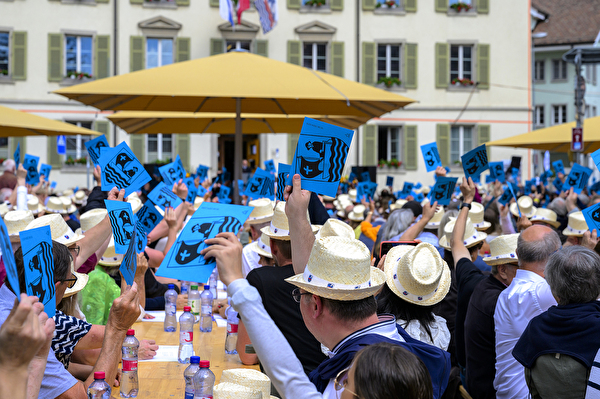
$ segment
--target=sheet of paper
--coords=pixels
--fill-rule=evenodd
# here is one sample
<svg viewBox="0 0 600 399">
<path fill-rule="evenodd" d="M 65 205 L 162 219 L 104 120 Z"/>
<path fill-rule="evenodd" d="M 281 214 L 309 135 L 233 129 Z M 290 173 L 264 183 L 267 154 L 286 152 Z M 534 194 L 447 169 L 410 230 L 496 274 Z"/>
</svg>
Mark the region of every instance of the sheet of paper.
<svg viewBox="0 0 600 399">
<path fill-rule="evenodd" d="M 200 183 L 204 182 L 207 178 L 208 177 L 208 173 L 209 167 L 204 165 L 201 165 L 201 164 L 197 167 L 196 172 L 196 173 L 200 179 Z"/>
<path fill-rule="evenodd" d="M 600 233 L 600 204 L 596 204 L 583 210 L 582 212 L 585 219 L 588 227 L 591 233 L 595 228 L 598 235 Z"/>
<path fill-rule="evenodd" d="M 278 165 L 277 180 L 276 200 L 280 201 L 284 201 L 284 191 L 285 189 L 287 176 L 290 170 L 291 165 L 280 163 Z"/>
<path fill-rule="evenodd" d="M 186 177 L 186 173 L 181 161 L 179 155 L 177 155 L 175 161 L 165 165 L 159 167 L 159 171 L 161 176 L 163 180 L 167 185 L 172 187 L 174 183 L 178 182 Z"/>
<path fill-rule="evenodd" d="M 592 170 L 579 164 L 575 163 L 572 168 L 563 185 L 562 190 L 564 191 L 569 190 L 572 186 L 574 193 L 580 194 L 583 189 L 587 187 L 588 181 L 592 173 Z"/>
<path fill-rule="evenodd" d="M 435 183 L 434 187 L 430 193 L 430 203 L 437 201 L 439 205 L 449 205 L 451 198 L 456 186 L 458 179 L 457 177 L 451 177 L 439 176 Z"/>
<path fill-rule="evenodd" d="M 506 183 L 506 180 L 503 162 L 491 162 L 490 164 L 489 162 L 490 172 L 490 176 L 494 179 L 491 181 L 497 180 L 502 183 Z"/>
<path fill-rule="evenodd" d="M 421 146 L 421 150 L 423 155 L 427 172 L 435 171 L 436 168 L 443 166 L 441 160 L 437 146 L 437 142 L 431 142 L 433 143 L 426 144 Z"/>
<path fill-rule="evenodd" d="M 171 188 L 167 186 L 164 182 L 160 182 L 148 195 L 148 197 L 152 202 L 154 204 L 164 211 L 165 211 L 167 207 L 171 207 L 174 209 L 181 205 L 183 201 L 174 193 Z"/>
<path fill-rule="evenodd" d="M 402 190 L 400 192 L 400 198 L 405 199 L 411 194 L 414 187 L 414 183 L 410 182 L 404 182 Z"/>
<path fill-rule="evenodd" d="M 99 165 L 99 161 L 101 154 L 101 148 L 110 148 L 109 144 L 105 135 L 101 135 L 84 143 L 91 160 L 95 167 Z"/>
<path fill-rule="evenodd" d="M 163 217 L 151 201 L 146 201 L 144 204 L 136 214 L 137 219 L 139 223 L 143 226 L 146 233 L 150 233 L 163 218 Z"/>
<path fill-rule="evenodd" d="M 275 165 L 273 160 L 266 160 L 264 163 L 265 167 L 265 171 L 271 174 L 275 174 L 276 172 L 276 170 Z"/>
<path fill-rule="evenodd" d="M 164 323 L 165 317 L 165 311 L 146 311 L 145 313 L 155 317 L 154 319 L 142 319 L 143 322 L 155 322 Z M 176 319 L 179 320 L 179 318 L 183 313 L 183 311 L 177 311 L 176 314 Z"/>
<path fill-rule="evenodd" d="M 20 142 L 17 142 L 17 146 L 15 151 L 14 154 L 14 159 L 16 166 L 17 169 L 21 160 L 20 153 Z"/>
<path fill-rule="evenodd" d="M 118 254 L 124 254 L 127 252 L 130 241 L 132 238 L 134 230 L 134 219 L 131 205 L 129 202 L 105 200 L 106 210 L 107 208 L 110 223 L 112 229 L 115 247 L 115 252 Z"/>
<path fill-rule="evenodd" d="M 357 184 L 357 192 L 356 197 L 358 202 L 362 202 L 363 199 L 368 202 L 373 199 L 377 188 L 377 184 L 369 181 L 365 182 L 361 182 Z"/>
<path fill-rule="evenodd" d="M 39 157 L 28 154 L 25 155 L 23 162 L 23 167 L 27 172 L 26 179 L 26 183 L 32 185 L 37 185 L 40 181 L 38 169 Z"/>
<path fill-rule="evenodd" d="M 248 182 L 244 195 L 248 196 L 248 197 L 253 199 L 264 198 L 275 199 L 274 186 L 274 177 L 269 172 L 265 171 L 260 168 L 257 168 L 254 175 L 252 177 Z"/>
<path fill-rule="evenodd" d="M 387 176 L 386 179 L 386 186 L 394 188 L 393 187 L 394 181 L 394 177 L 392 176 Z"/>
<path fill-rule="evenodd" d="M 41 163 L 39 175 L 44 175 L 45 179 L 45 181 L 49 181 L 49 178 L 52 167 L 51 165 Z"/>
<path fill-rule="evenodd" d="M 551 163 L 554 169 L 556 175 L 558 176 L 559 173 L 561 173 L 565 174 L 564 165 L 562 160 L 558 160 Z M 592 156 L 593 158 L 593 155 Z"/>
<path fill-rule="evenodd" d="M 159 347 L 154 358 L 145 360 L 138 360 L 141 362 L 178 362 L 178 352 L 179 348 L 178 345 L 159 345 Z"/>
<path fill-rule="evenodd" d="M 109 191 L 114 187 L 125 190 L 125 197 L 129 196 L 132 192 L 136 191 L 151 180 L 151 177 L 129 147 L 125 142 L 121 142 L 118 146 L 111 148 L 101 147 L 101 155 L 98 161 L 101 167 L 102 181 L 102 191 Z"/>
<path fill-rule="evenodd" d="M 2 259 L 5 267 L 6 272 L 10 285 L 13 289 L 14 292 L 20 292 L 20 288 L 17 269 L 13 253 L 12 244 L 11 246 L 9 235 L 4 221 L 0 217 L 0 246 Z M 20 297 L 18 294 L 17 296 L 20 301 Z"/>
<path fill-rule="evenodd" d="M 217 194 L 217 198 L 218 196 L 220 202 L 226 204 L 231 202 L 230 194 L 231 192 L 231 188 L 227 186 L 223 185 L 222 184 L 219 188 L 219 192 Z"/>
<path fill-rule="evenodd" d="M 461 156 L 462 163 L 465 176 L 469 177 L 477 176 L 489 168 L 488 161 L 487 152 L 485 144 L 484 144 L 476 148 Z"/>
<path fill-rule="evenodd" d="M 124 256 L 119 270 L 125 279 L 126 283 L 131 286 L 134 281 L 135 272 L 137 268 L 136 242 L 136 231 L 134 230 L 126 252 Z"/>
<path fill-rule="evenodd" d="M 217 327 L 227 327 L 227 320 L 223 318 L 218 314 L 214 314 L 213 316 L 214 320 L 217 325 Z"/>
<path fill-rule="evenodd" d="M 136 232 L 135 235 L 135 250 L 136 254 L 139 254 L 144 252 L 147 245 L 147 235 L 142 224 L 137 221 L 135 225 Z"/>
<path fill-rule="evenodd" d="M 42 226 L 42 227 L 26 230 L 19 233 L 23 256 L 23 264 L 25 268 L 25 277 L 26 291 L 29 296 L 38 296 L 40 303 L 44 304 L 44 310 L 49 317 L 55 316 L 56 304 L 54 273 L 54 264 L 52 246 L 52 239 L 50 226 Z"/>
</svg>

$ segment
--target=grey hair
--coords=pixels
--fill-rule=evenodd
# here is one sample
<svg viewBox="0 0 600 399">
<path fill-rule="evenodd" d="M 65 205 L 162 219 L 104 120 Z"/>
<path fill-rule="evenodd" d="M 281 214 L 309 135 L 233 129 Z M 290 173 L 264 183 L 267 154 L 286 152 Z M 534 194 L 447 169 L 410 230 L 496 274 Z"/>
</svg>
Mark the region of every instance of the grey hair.
<svg viewBox="0 0 600 399">
<path fill-rule="evenodd" d="M 545 276 L 553 295 L 561 306 L 573 303 L 584 303 L 596 300 L 600 295 L 600 256 L 595 252 L 583 246 L 570 246 L 552 254 L 549 259 L 545 271 Z"/>
<path fill-rule="evenodd" d="M 406 209 L 398 209 L 392 212 L 388 218 L 383 228 L 382 239 L 381 241 L 386 241 L 402 233 L 412 224 L 414 217 L 412 210 L 404 208 Z"/>
<path fill-rule="evenodd" d="M 16 169 L 16 165 L 14 160 L 12 159 L 6 159 L 3 163 L 3 169 L 6 171 L 13 171 L 13 173 Z"/>
<path fill-rule="evenodd" d="M 547 207 L 548 209 L 553 211 L 559 216 L 566 216 L 567 214 L 567 209 L 566 204 L 563 198 L 558 197 L 553 200 L 553 201 L 549 203 Z"/>
<path fill-rule="evenodd" d="M 521 267 L 523 263 L 535 263 L 546 262 L 551 254 L 561 248 L 561 242 L 557 232 L 552 230 L 543 235 L 540 240 L 532 241 L 526 241 L 523 237 L 523 233 L 519 234 L 516 251 L 519 261 L 519 267 Z"/>
<path fill-rule="evenodd" d="M 450 217 L 452 217 L 456 218 L 459 212 L 458 210 L 454 209 L 450 210 L 447 210 L 441 220 L 438 229 L 438 238 L 444 237 L 444 233 L 445 225 L 450 221 Z"/>
</svg>

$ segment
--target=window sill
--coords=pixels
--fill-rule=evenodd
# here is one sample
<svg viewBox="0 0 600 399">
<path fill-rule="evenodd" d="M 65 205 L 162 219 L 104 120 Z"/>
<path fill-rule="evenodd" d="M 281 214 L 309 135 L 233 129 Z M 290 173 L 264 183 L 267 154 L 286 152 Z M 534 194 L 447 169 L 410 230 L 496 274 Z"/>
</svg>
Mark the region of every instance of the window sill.
<svg viewBox="0 0 600 399">
<path fill-rule="evenodd" d="M 94 0 L 61 0 L 62 5 L 63 4 L 67 4 L 72 5 L 70 4 L 77 5 L 90 5 L 94 6 L 96 5 L 96 1 Z"/>
<path fill-rule="evenodd" d="M 447 14 L 448 16 L 459 17 L 473 17 L 477 16 L 477 12 L 474 7 L 470 9 L 472 10 L 466 11 L 457 11 L 451 8 L 449 8 Z"/>
<path fill-rule="evenodd" d="M 63 80 L 59 82 L 59 85 L 64 87 L 65 86 L 71 86 L 76 85 L 82 83 L 90 82 L 96 80 L 93 78 L 73 79 L 69 78 L 64 78 Z"/>
<path fill-rule="evenodd" d="M 385 172 L 389 174 L 406 174 L 406 170 L 403 166 L 399 167 L 381 166 L 380 168 L 378 165 L 377 170 L 380 171 Z"/>
<path fill-rule="evenodd" d="M 169 2 L 152 2 L 144 1 L 143 6 L 145 8 L 151 8 L 155 9 L 159 8 L 166 9 L 175 9 L 179 6 L 173 1 Z"/>
<path fill-rule="evenodd" d="M 534 82 L 533 83 L 537 85 L 538 84 L 544 84 L 547 82 L 544 80 L 534 80 Z"/>
<path fill-rule="evenodd" d="M 318 7 L 314 6 L 301 6 L 300 11 L 300 13 L 307 13 L 326 14 L 330 14 L 332 11 L 330 7 L 326 5 Z"/>
<path fill-rule="evenodd" d="M 450 84 L 447 89 L 447 91 L 452 92 L 472 92 L 470 91 L 478 92 L 479 90 L 476 85 L 467 86 Z"/>
<path fill-rule="evenodd" d="M 14 85 L 15 83 L 15 82 L 10 76 L 6 76 L 2 75 L 4 76 L 0 76 L 0 84 L 5 84 Z M 1 1 L 3 0 L 0 0 Z"/>
<path fill-rule="evenodd" d="M 392 92 L 406 92 L 407 90 L 404 86 L 400 86 L 394 85 L 390 87 L 386 87 L 385 84 L 377 84 L 374 86 L 380 89 Z"/>
<path fill-rule="evenodd" d="M 566 78 L 564 79 L 553 79 L 549 82 L 552 83 L 567 83 L 568 81 L 568 79 Z"/>
<path fill-rule="evenodd" d="M 87 173 L 87 167 L 86 165 L 76 164 L 72 165 L 64 164 L 62 166 L 62 170 L 63 172 L 74 173 Z M 93 165 L 90 165 L 90 171 L 93 171 Z M 61 169 L 60 166 L 59 169 Z"/>
<path fill-rule="evenodd" d="M 404 9 L 400 8 L 385 8 L 382 6 L 383 7 L 375 8 L 374 13 L 376 15 L 406 15 L 406 11 Z"/>
</svg>

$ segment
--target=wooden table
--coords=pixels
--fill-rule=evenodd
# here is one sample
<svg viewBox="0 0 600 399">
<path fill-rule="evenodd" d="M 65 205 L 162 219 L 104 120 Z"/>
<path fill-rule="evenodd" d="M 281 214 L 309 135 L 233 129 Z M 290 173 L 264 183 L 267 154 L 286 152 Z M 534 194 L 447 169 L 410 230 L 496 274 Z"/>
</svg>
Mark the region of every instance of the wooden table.
<svg viewBox="0 0 600 399">
<path fill-rule="evenodd" d="M 138 364 L 139 390 L 138 398 L 162 399 L 171 397 L 178 398 L 184 398 L 185 384 L 183 374 L 188 365 L 175 362 L 140 362 Z M 216 384 L 220 381 L 222 370 L 236 368 L 251 368 L 259 370 L 258 366 L 244 366 L 239 359 L 239 355 L 226 355 L 224 349 L 226 334 L 226 327 L 219 328 L 213 321 L 213 329 L 211 333 L 201 333 L 198 329 L 198 324 L 194 324 L 194 345 L 195 355 L 199 355 L 202 360 L 210 360 L 210 368 L 216 377 Z M 154 339 L 158 345 L 179 345 L 179 326 L 176 332 L 169 333 L 164 331 L 163 322 L 139 322 L 132 325 L 138 339 Z M 114 387 L 113 392 L 113 397 L 119 397 L 119 387 Z"/>
</svg>

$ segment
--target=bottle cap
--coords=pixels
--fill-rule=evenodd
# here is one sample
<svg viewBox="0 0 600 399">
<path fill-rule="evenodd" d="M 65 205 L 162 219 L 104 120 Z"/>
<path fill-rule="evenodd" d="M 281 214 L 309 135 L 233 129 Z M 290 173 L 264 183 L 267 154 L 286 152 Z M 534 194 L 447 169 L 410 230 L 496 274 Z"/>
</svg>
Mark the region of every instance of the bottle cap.
<svg viewBox="0 0 600 399">
<path fill-rule="evenodd" d="M 174 289 L 175 285 L 173 284 L 168 284 L 168 289 Z"/>
<path fill-rule="evenodd" d="M 199 364 L 200 362 L 200 357 L 198 356 L 191 356 L 190 359 L 190 363 L 193 364 Z"/>
<path fill-rule="evenodd" d="M 198 290 L 198 285 L 194 284 L 189 287 L 193 290 L 195 289 Z"/>
<path fill-rule="evenodd" d="M 135 334 L 135 330 L 133 329 L 129 329 L 126 334 L 128 336 L 134 336 Z"/>
<path fill-rule="evenodd" d="M 210 285 L 204 285 L 204 290 L 209 290 L 210 289 Z"/>
<path fill-rule="evenodd" d="M 210 366 L 210 361 L 208 360 L 201 360 L 199 363 L 200 367 L 203 368 L 209 368 Z"/>
<path fill-rule="evenodd" d="M 184 306 L 184 309 L 183 307 L 184 312 L 191 312 L 191 307 L 189 306 Z"/>
<path fill-rule="evenodd" d="M 96 380 L 105 379 L 105 372 L 94 372 L 94 379 Z"/>
</svg>

